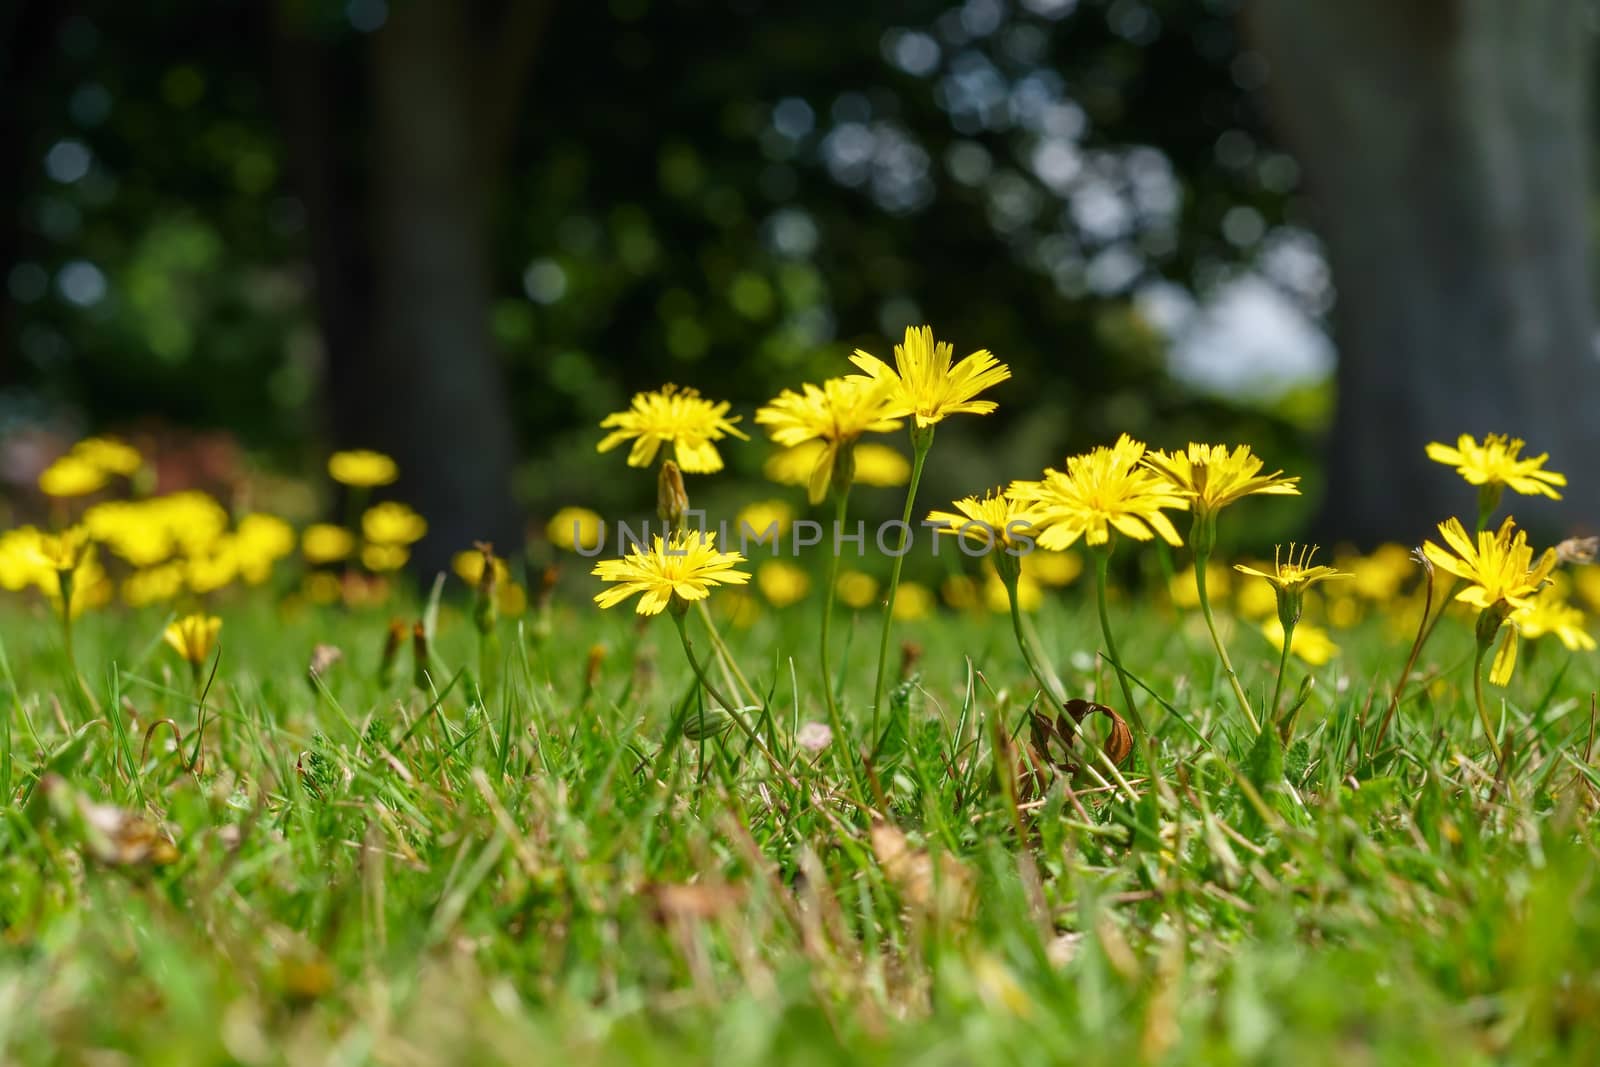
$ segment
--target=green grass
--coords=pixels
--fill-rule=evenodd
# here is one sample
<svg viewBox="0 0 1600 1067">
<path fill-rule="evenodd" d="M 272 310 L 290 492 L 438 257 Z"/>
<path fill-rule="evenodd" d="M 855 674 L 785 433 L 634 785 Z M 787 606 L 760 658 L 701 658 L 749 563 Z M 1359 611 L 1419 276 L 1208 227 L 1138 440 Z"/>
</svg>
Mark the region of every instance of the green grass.
<svg viewBox="0 0 1600 1067">
<path fill-rule="evenodd" d="M 1501 790 L 1470 699 L 1471 624 L 1444 620 L 1384 746 L 1370 751 L 1408 641 L 1379 619 L 1339 636 L 1345 654 L 1322 670 L 1280 774 L 1244 725 L 1197 620 L 1122 602 L 1112 612 L 1158 748 L 1159 797 L 1141 767 L 1123 769 L 1137 797 L 1060 774 L 1015 806 L 994 765 L 998 733 L 1023 741 L 1032 686 L 1005 619 L 945 616 L 899 628 L 921 651 L 913 678 L 896 689 L 896 723 L 865 787 L 889 830 L 857 805 L 835 746 L 815 756 L 794 742 L 798 726 L 827 719 L 815 667 L 815 602 L 726 633 L 765 706 L 750 713 L 784 767 L 778 774 L 736 732 L 695 740 L 698 704 L 671 623 L 567 604 L 542 642 L 506 623 L 500 690 L 476 705 L 477 636 L 464 609 L 441 613 L 429 694 L 412 689 L 409 652 L 385 688 L 374 677 L 388 615 L 306 610 L 284 617 L 264 598 L 229 603 L 200 767 L 188 772 L 197 718 L 187 675 L 159 643 L 159 615 L 104 614 L 81 621 L 77 653 L 91 696 L 69 685 L 49 615 L 5 607 L 0 716 L 0 1063 L 687 1062 L 1447 1063 L 1600 1062 L 1600 918 L 1590 746 L 1595 663 L 1544 641 L 1504 695 L 1515 766 Z M 1117 703 L 1115 680 L 1091 667 L 1098 643 L 1092 604 L 1073 594 L 1038 617 L 1040 634 L 1072 692 Z M 865 723 L 876 636 L 870 613 L 835 628 L 848 644 L 845 716 Z M 1259 707 L 1277 657 L 1255 633 L 1224 619 L 1240 672 Z M 170 863 L 126 862 L 142 844 L 91 803 L 143 814 L 177 846 Z M 305 672 L 318 642 L 344 650 L 318 691 Z M 586 659 L 595 643 L 609 649 L 589 688 Z"/>
</svg>

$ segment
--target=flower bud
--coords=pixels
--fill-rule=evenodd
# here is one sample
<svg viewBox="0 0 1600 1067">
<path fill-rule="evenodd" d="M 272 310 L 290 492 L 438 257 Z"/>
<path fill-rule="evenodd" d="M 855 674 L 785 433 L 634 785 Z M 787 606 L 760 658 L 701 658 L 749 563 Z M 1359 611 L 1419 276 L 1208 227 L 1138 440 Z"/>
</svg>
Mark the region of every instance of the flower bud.
<svg viewBox="0 0 1600 1067">
<path fill-rule="evenodd" d="M 673 460 L 665 460 L 661 467 L 658 480 L 658 515 L 672 532 L 682 529 L 689 503 L 680 470 Z"/>
<path fill-rule="evenodd" d="M 412 627 L 414 671 L 413 683 L 418 690 L 427 693 L 431 687 L 428 671 L 429 661 L 429 652 L 427 635 L 423 624 L 419 621 Z"/>
<path fill-rule="evenodd" d="M 477 541 L 474 547 L 481 553 L 483 565 L 476 591 L 474 607 L 474 622 L 481 635 L 487 636 L 493 633 L 498 617 L 496 596 L 497 574 L 497 562 L 494 558 L 492 544 Z"/>
</svg>

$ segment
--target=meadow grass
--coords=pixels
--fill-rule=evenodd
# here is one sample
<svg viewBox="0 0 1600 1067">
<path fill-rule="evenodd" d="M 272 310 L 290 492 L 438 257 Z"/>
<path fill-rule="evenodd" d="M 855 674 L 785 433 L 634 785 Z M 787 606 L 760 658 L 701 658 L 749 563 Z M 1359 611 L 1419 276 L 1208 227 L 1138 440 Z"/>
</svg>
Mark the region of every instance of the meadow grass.
<svg viewBox="0 0 1600 1067">
<path fill-rule="evenodd" d="M 203 739 L 189 672 L 160 643 L 160 613 L 90 614 L 79 621 L 75 652 L 87 686 L 69 685 L 57 630 L 46 609 L 5 608 L 0 717 L 0 1063 L 105 1063 L 858 1062 L 1587 1063 L 1600 1062 L 1600 895 L 1595 888 L 1594 662 L 1543 640 L 1503 696 L 1510 769 L 1499 783 L 1471 700 L 1471 620 L 1445 619 L 1382 741 L 1384 710 L 1410 641 L 1402 620 L 1372 619 L 1340 635 L 1344 653 L 1317 676 L 1286 753 L 1247 728 L 1198 618 L 1124 600 L 1114 605 L 1120 644 L 1155 742 L 1155 779 L 1137 755 L 1120 769 L 1019 770 L 1037 691 L 1003 617 L 945 614 L 897 628 L 915 653 L 895 682 L 878 757 L 856 775 L 838 758 L 844 739 L 816 752 L 798 742 L 828 718 L 815 659 L 815 601 L 722 629 L 761 701 L 745 711 L 778 760 L 776 768 L 704 708 L 670 623 L 558 602 L 549 629 L 503 621 L 497 691 L 483 692 L 476 633 L 464 607 L 443 606 L 421 691 L 405 651 L 386 686 L 376 676 L 388 613 L 282 608 L 245 595 L 228 606 Z M 1034 622 L 1070 693 L 1119 704 L 1090 600 L 1078 593 L 1047 604 Z M 866 745 L 878 615 L 840 616 L 843 715 Z M 1249 698 L 1263 705 L 1277 664 L 1274 649 L 1221 614 Z M 345 653 L 313 683 L 306 668 L 319 642 Z"/>
</svg>

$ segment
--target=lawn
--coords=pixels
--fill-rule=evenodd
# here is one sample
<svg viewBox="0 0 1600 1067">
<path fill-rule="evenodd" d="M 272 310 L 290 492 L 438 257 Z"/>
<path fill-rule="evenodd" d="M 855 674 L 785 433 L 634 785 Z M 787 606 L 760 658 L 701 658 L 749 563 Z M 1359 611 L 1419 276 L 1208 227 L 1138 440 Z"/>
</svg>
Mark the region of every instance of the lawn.
<svg viewBox="0 0 1600 1067">
<path fill-rule="evenodd" d="M 595 609 L 584 565 L 568 567 L 548 609 L 498 621 L 498 656 L 485 657 L 467 596 L 340 608 L 248 591 L 227 597 L 200 736 L 195 678 L 162 639 L 163 609 L 85 613 L 74 629 L 80 685 L 70 682 L 56 618 L 42 601 L 5 608 L 0 793 L 12 801 L 0 826 L 0 1061 L 113 1063 L 754 1062 L 1594 1062 L 1600 1054 L 1600 894 L 1595 893 L 1593 657 L 1530 641 L 1511 686 L 1488 691 L 1507 742 L 1500 781 L 1473 704 L 1471 615 L 1443 618 L 1387 731 L 1384 716 L 1416 623 L 1414 596 L 1337 633 L 1342 654 L 1318 669 L 1286 753 L 1246 726 L 1198 616 L 1153 591 L 1111 604 L 1155 757 L 1153 785 L 1143 746 L 1114 773 L 1103 759 L 1069 771 L 1028 763 L 1038 691 L 1003 616 L 946 610 L 900 624 L 895 639 L 916 646 L 892 690 L 880 749 L 868 766 L 827 741 L 815 658 L 817 603 L 736 612 L 746 593 L 719 591 L 713 614 L 760 701 L 745 710 L 773 761 L 706 707 L 669 621 Z M 1048 595 L 1032 623 L 1069 693 L 1121 706 L 1087 586 Z M 847 729 L 865 745 L 878 612 L 840 612 L 835 629 Z M 1278 662 L 1273 647 L 1223 607 L 1218 619 L 1252 703 L 1262 708 Z M 408 636 L 386 681 L 379 679 L 389 617 L 428 618 L 434 636 L 420 677 Z M 1302 667 L 1292 659 L 1284 706 L 1298 698 Z M 1059 737 L 1043 738 L 1051 761 L 1073 764 Z"/>
</svg>

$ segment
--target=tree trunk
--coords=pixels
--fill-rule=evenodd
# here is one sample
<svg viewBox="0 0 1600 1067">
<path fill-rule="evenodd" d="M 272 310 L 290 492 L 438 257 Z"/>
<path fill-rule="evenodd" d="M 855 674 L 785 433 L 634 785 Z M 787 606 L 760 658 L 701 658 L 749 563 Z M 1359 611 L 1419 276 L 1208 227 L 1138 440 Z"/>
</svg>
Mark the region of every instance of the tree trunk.
<svg viewBox="0 0 1600 1067">
<path fill-rule="evenodd" d="M 1246 27 L 1270 63 L 1278 122 L 1307 175 L 1338 292 L 1333 325 L 1339 349 L 1337 414 L 1328 450 L 1328 495 L 1323 505 L 1322 535 L 1365 543 L 1394 539 L 1413 544 L 1449 515 L 1473 519 L 1476 493 L 1458 477 L 1424 458 L 1426 443 L 1494 432 L 1522 437 L 1572 479 L 1568 498 L 1556 510 L 1511 496 L 1504 508 L 1546 532 L 1600 526 L 1600 360 L 1596 356 L 1590 268 L 1588 144 L 1593 35 L 1577 0 L 1250 0 Z"/>
<path fill-rule="evenodd" d="M 450 0 L 415 0 L 391 6 L 390 22 L 375 35 L 372 60 L 373 148 L 371 168 L 375 279 L 372 359 L 345 386 L 361 395 L 339 398 L 340 437 L 352 444 L 365 443 L 393 454 L 402 466 L 401 490 L 430 521 L 430 534 L 418 551 L 418 566 L 433 570 L 476 540 L 492 540 L 506 548 L 520 544 L 521 529 L 510 486 L 515 444 L 499 363 L 489 331 L 491 295 L 488 213 L 495 178 L 486 170 L 491 154 L 482 140 L 470 6 Z"/>
</svg>

